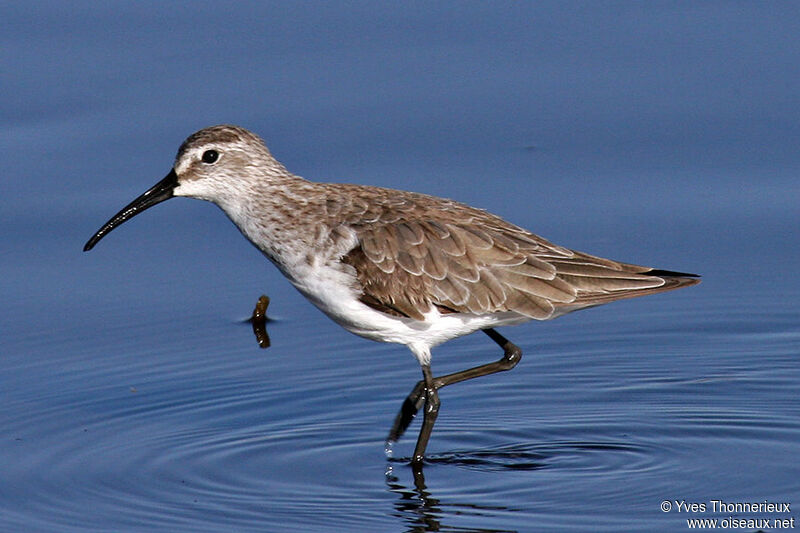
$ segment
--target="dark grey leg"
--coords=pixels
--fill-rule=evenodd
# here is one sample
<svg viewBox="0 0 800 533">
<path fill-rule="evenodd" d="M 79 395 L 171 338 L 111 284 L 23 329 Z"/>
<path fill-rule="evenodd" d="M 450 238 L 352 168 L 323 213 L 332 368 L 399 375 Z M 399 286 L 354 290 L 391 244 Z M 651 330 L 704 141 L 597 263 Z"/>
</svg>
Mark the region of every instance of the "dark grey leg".
<svg viewBox="0 0 800 533">
<path fill-rule="evenodd" d="M 425 405 L 423 423 L 418 438 L 412 460 L 412 465 L 420 466 L 424 458 L 424 453 L 437 417 L 440 404 L 437 389 L 434 385 L 432 373 L 429 365 L 423 365 L 422 368 L 425 393 Z"/>
<path fill-rule="evenodd" d="M 423 374 L 425 379 L 419 381 L 405 400 L 396 418 L 386 441 L 393 442 L 398 440 L 406 430 L 418 411 L 430 396 L 429 392 L 432 388 L 434 393 L 440 388 L 455 383 L 478 377 L 512 369 L 520 361 L 522 354 L 521 349 L 509 341 L 503 336 L 490 328 L 482 331 L 499 345 L 504 351 L 503 357 L 497 361 L 439 377 L 432 377 L 429 381 L 430 367 L 423 366 Z M 418 452 L 424 452 L 434 422 L 430 422 L 430 427 L 426 429 L 426 422 L 424 421 L 415 452 L 414 463 L 420 463 L 423 457 L 417 458 Z M 438 414 L 439 403 L 438 394 L 435 394 L 435 410 Z M 421 450 L 420 445 L 423 438 L 423 433 L 427 430 Z M 428 413 L 427 406 L 425 414 L 427 421 Z M 433 418 L 435 422 L 435 413 Z"/>
</svg>

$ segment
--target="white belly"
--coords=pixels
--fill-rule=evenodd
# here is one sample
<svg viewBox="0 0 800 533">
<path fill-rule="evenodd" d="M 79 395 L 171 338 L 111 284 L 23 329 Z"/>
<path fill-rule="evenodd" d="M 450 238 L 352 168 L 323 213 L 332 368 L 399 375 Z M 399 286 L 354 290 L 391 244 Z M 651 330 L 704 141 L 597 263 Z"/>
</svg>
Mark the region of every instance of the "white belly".
<svg viewBox="0 0 800 533">
<path fill-rule="evenodd" d="M 326 265 L 293 268 L 292 275 L 287 275 L 293 285 L 317 307 L 345 329 L 355 334 L 372 340 L 406 345 L 424 365 L 430 363 L 430 348 L 448 340 L 493 326 L 518 324 L 531 319 L 514 313 L 474 314 L 457 313 L 442 314 L 434 308 L 426 314 L 424 321 L 392 316 L 378 311 L 362 303 L 358 298 L 358 293 L 352 288 L 355 280 L 349 274 Z"/>
</svg>

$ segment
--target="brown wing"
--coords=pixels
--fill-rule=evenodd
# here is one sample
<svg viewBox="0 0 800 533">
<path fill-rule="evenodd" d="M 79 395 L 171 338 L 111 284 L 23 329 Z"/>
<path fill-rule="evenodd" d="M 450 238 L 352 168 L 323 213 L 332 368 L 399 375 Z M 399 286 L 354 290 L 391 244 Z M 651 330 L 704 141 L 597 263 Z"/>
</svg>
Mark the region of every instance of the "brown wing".
<svg viewBox="0 0 800 533">
<path fill-rule="evenodd" d="M 368 202 L 359 216 L 348 220 L 358 236 L 358 245 L 341 259 L 352 266 L 363 289 L 362 301 L 380 311 L 421 320 L 432 305 L 444 312 L 483 313 L 512 311 L 531 318 L 543 320 L 574 310 L 620 299 L 669 290 L 699 282 L 688 275 L 617 262 L 562 248 L 484 211 L 438 198 L 401 193 L 405 195 L 378 209 L 374 201 Z"/>
</svg>

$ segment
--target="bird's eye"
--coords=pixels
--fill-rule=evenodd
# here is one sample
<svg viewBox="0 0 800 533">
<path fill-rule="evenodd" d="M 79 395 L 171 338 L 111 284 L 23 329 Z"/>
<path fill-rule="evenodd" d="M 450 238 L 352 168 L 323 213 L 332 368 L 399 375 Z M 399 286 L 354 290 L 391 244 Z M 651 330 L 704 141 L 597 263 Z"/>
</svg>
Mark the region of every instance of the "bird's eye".
<svg viewBox="0 0 800 533">
<path fill-rule="evenodd" d="M 217 161 L 219 157 L 219 153 L 215 150 L 206 150 L 202 155 L 202 161 L 207 164 L 212 164 Z"/>
</svg>

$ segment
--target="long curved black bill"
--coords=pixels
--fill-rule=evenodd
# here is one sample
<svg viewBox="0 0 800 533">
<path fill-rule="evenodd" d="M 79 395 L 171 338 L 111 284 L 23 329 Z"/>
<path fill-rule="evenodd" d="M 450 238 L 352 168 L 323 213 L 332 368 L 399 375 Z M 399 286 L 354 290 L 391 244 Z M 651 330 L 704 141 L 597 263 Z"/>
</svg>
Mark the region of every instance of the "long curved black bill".
<svg viewBox="0 0 800 533">
<path fill-rule="evenodd" d="M 83 249 L 85 251 L 91 250 L 100 239 L 127 220 L 149 208 L 170 198 L 173 197 L 173 192 L 177 184 L 177 175 L 173 168 L 167 176 L 134 200 L 115 215 L 107 222 L 88 240 Z"/>
</svg>

